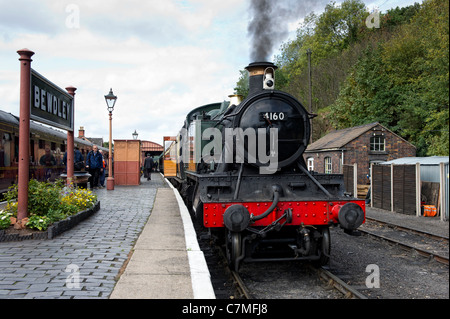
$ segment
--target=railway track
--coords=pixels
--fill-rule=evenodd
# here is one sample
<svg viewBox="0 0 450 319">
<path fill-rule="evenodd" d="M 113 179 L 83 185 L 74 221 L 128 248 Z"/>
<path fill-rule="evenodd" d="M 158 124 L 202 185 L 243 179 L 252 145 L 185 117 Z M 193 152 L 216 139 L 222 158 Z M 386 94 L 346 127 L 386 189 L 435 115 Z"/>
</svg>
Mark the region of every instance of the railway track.
<svg viewBox="0 0 450 319">
<path fill-rule="evenodd" d="M 324 268 L 323 267 L 316 270 L 319 276 L 327 282 L 329 287 L 336 289 L 343 294 L 345 299 L 369 299 L 365 295 L 361 293 L 357 290 L 346 283 L 341 279 Z"/>
<path fill-rule="evenodd" d="M 220 247 L 216 245 L 208 232 L 194 222 L 201 248 L 205 255 L 210 270 L 211 276 L 217 299 L 232 299 L 236 300 L 257 299 L 339 299 L 346 298 L 357 299 L 378 298 L 384 294 L 366 290 L 363 282 L 341 267 L 341 263 L 335 261 L 330 269 L 309 267 L 306 263 L 292 262 L 275 262 L 243 264 L 240 273 L 232 272 L 228 267 L 225 255 Z M 381 224 L 369 219 L 360 230 L 365 236 L 380 239 L 380 242 L 387 241 L 392 245 L 400 247 L 409 251 L 412 249 L 422 256 L 431 256 L 440 263 L 448 265 L 448 239 L 416 232 L 386 224 Z M 397 233 L 397 239 L 389 234 L 390 232 Z M 447 255 L 439 253 L 447 250 Z M 383 264 L 383 274 L 387 270 Z M 434 246 L 434 250 L 427 249 Z M 369 295 L 365 295 L 367 291 Z"/>
<path fill-rule="evenodd" d="M 396 245 L 407 250 L 413 250 L 425 257 L 431 258 L 442 264 L 449 265 L 449 257 L 448 253 L 449 249 L 449 240 L 448 238 L 429 233 L 395 225 L 369 218 L 366 218 L 366 223 L 361 226 L 358 230 L 367 235 L 372 236 Z"/>
<path fill-rule="evenodd" d="M 225 253 L 222 248 L 214 244 L 207 234 L 198 227 L 197 234 L 208 265 L 211 273 L 212 280 L 217 299 L 238 299 L 245 300 L 267 298 L 281 299 L 286 298 L 299 299 L 312 297 L 301 295 L 305 290 L 310 291 L 315 291 L 313 295 L 319 299 L 324 298 L 337 299 L 341 298 L 358 299 L 366 299 L 366 297 L 341 279 L 324 268 L 315 268 L 307 263 L 289 262 L 273 262 L 245 264 L 243 271 L 244 279 L 239 272 L 231 270 L 228 266 Z M 292 292 L 287 295 L 283 292 L 287 289 L 281 289 L 275 288 L 276 293 L 268 296 L 262 296 L 257 290 L 267 291 L 271 289 L 260 288 L 266 284 L 265 276 L 279 278 L 281 282 L 286 281 L 288 288 Z M 256 283 L 253 287 L 248 287 L 247 282 Z M 293 282 L 294 289 L 289 287 Z M 276 280 L 273 286 L 277 286 Z"/>
<path fill-rule="evenodd" d="M 327 287 L 324 289 L 334 289 L 342 294 L 343 298 L 348 299 L 367 299 L 367 297 L 346 283 L 341 279 L 324 268 L 316 268 L 309 266 L 312 272 L 316 272 L 319 277 L 327 283 Z M 238 273 L 234 271 L 231 271 L 232 274 L 239 291 L 241 292 L 241 296 L 245 299 L 253 299 L 253 297 L 242 279 Z"/>
</svg>

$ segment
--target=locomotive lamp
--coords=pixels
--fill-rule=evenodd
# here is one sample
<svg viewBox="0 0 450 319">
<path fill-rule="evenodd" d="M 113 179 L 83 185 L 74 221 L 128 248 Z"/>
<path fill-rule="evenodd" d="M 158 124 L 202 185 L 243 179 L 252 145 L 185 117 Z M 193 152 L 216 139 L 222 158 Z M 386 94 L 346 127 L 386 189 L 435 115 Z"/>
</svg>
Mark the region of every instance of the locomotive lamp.
<svg viewBox="0 0 450 319">
<path fill-rule="evenodd" d="M 269 67 L 264 72 L 264 76 L 263 89 L 268 90 L 273 90 L 274 88 L 274 77 L 275 71 L 273 68 Z"/>
<path fill-rule="evenodd" d="M 113 94 L 112 88 L 111 88 L 109 94 L 104 96 L 106 101 L 108 111 L 109 113 L 109 156 L 108 165 L 109 169 L 107 181 L 107 190 L 114 190 L 114 179 L 112 175 L 112 114 L 117 98 L 118 97 Z"/>
</svg>

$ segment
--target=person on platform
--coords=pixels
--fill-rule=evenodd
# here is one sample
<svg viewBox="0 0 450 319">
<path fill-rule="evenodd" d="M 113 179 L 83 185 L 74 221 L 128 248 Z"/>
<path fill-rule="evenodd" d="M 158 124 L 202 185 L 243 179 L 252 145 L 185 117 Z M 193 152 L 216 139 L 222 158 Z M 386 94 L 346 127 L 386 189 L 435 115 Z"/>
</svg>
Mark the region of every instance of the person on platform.
<svg viewBox="0 0 450 319">
<path fill-rule="evenodd" d="M 82 154 L 78 147 L 75 147 L 74 152 L 74 171 L 80 171 L 84 168 L 85 164 L 84 163 L 84 159 Z M 67 152 L 65 152 L 63 159 L 63 163 L 66 167 L 66 171 L 67 169 Z"/>
<path fill-rule="evenodd" d="M 53 173 L 52 166 L 53 168 L 56 164 L 56 158 L 52 155 L 49 147 L 45 147 L 45 154 L 41 156 L 40 160 L 39 161 L 40 165 L 44 166 L 44 180 L 47 181 L 53 178 Z"/>
<path fill-rule="evenodd" d="M 102 154 L 102 167 L 103 169 L 100 175 L 99 182 L 101 188 L 104 188 L 105 176 L 105 174 L 107 166 L 107 162 L 103 154 L 103 151 L 101 150 L 98 151 Z"/>
<path fill-rule="evenodd" d="M 149 153 L 148 155 L 147 153 L 147 157 L 145 158 L 144 165 L 144 169 L 146 170 L 147 174 L 147 180 L 151 180 L 151 174 L 153 166 L 153 160 Z"/>
<path fill-rule="evenodd" d="M 56 165 L 56 161 L 55 157 L 51 154 L 50 148 L 46 147 L 45 150 L 45 154 L 41 156 L 39 163 L 44 166 L 52 166 Z"/>
<path fill-rule="evenodd" d="M 93 149 L 93 150 L 89 152 L 86 158 L 86 167 L 91 175 L 89 182 L 90 182 L 90 188 L 93 189 L 97 189 L 98 187 L 100 174 L 102 173 L 103 169 L 103 157 L 99 151 L 98 150 L 98 146 L 94 144 Z"/>
</svg>

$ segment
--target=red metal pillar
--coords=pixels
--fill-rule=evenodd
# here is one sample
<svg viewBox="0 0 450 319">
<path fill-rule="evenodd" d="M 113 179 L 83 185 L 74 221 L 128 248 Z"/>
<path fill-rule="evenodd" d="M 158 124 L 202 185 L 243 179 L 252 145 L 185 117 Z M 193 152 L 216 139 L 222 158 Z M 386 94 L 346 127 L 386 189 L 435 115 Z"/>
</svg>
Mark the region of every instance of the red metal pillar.
<svg viewBox="0 0 450 319">
<path fill-rule="evenodd" d="M 74 131 L 67 131 L 67 185 L 71 185 L 73 181 L 74 177 Z M 74 98 L 76 89 L 78 88 L 72 87 L 66 87 L 67 92 Z M 75 103 L 75 99 L 73 99 L 73 103 L 72 107 L 73 113 L 73 124 L 74 122 L 74 116 L 75 114 L 74 109 Z M 74 124 L 73 127 L 75 127 Z"/>
<path fill-rule="evenodd" d="M 35 53 L 27 49 L 23 49 L 16 52 L 20 55 L 20 107 L 19 134 L 19 148 L 18 171 L 18 210 L 16 228 L 24 228 L 26 223 L 21 221 L 28 217 L 28 193 L 29 171 L 30 153 L 29 155 L 30 139 L 30 105 L 31 91 L 30 87 L 31 83 L 31 58 Z"/>
</svg>

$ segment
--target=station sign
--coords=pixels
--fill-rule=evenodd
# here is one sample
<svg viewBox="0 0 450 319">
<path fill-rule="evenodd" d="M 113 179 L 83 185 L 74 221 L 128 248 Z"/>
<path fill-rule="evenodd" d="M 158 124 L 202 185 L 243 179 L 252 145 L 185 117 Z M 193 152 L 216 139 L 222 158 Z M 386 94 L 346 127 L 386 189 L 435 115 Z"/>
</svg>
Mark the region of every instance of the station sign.
<svg viewBox="0 0 450 319">
<path fill-rule="evenodd" d="M 31 68 L 31 89 L 30 118 L 35 121 L 39 122 L 59 128 L 69 131 L 74 131 L 74 120 L 73 97 L 64 90 L 60 88 Z"/>
</svg>

